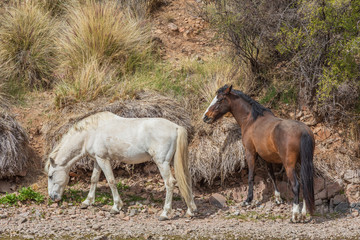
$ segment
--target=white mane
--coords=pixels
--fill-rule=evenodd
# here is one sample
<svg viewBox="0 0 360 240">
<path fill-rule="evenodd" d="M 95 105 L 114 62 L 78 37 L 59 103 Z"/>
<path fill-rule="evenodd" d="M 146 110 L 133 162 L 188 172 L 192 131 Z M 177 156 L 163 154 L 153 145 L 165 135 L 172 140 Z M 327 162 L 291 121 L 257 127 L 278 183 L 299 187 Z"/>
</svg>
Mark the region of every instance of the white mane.
<svg viewBox="0 0 360 240">
<path fill-rule="evenodd" d="M 58 152 L 62 145 L 71 139 L 74 135 L 83 131 L 86 131 L 97 128 L 99 124 L 99 122 L 114 118 L 114 116 L 118 116 L 110 112 L 100 112 L 93 115 L 91 115 L 85 118 L 74 124 L 62 138 L 61 141 L 60 141 L 49 155 L 49 157 L 46 163 L 45 164 L 45 171 L 48 172 L 48 170 L 50 163 L 50 158 L 51 158 L 55 159 Z"/>
</svg>

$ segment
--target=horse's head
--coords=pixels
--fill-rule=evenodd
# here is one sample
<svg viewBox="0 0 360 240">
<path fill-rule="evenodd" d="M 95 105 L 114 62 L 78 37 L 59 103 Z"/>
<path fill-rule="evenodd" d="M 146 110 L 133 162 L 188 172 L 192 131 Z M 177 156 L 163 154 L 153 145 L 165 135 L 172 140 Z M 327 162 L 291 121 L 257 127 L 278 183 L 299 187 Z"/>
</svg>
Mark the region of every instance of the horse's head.
<svg viewBox="0 0 360 240">
<path fill-rule="evenodd" d="M 50 157 L 47 163 L 46 162 L 45 170 L 48 174 L 48 193 L 51 199 L 56 202 L 61 200 L 65 187 L 69 181 L 69 169 L 65 166 L 59 165 L 61 164 L 56 164 L 54 160 Z"/>
<path fill-rule="evenodd" d="M 210 104 L 204 114 L 203 119 L 204 122 L 210 124 L 214 122 L 225 114 L 230 111 L 230 104 L 231 102 L 228 96 L 231 93 L 232 85 L 229 86 L 225 85 L 217 91 L 217 95 Z"/>
</svg>

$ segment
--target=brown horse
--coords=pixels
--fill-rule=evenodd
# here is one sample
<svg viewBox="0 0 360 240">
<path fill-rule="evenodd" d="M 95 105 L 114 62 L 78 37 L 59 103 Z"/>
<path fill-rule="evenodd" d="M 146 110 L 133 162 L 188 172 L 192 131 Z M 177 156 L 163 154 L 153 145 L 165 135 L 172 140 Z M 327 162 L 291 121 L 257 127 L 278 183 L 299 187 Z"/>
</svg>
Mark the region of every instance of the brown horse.
<svg viewBox="0 0 360 240">
<path fill-rule="evenodd" d="M 307 208 L 312 215 L 315 208 L 314 200 L 313 179 L 313 158 L 315 142 L 313 134 L 309 127 L 300 122 L 291 120 L 286 120 L 275 117 L 272 112 L 242 92 L 237 90 L 232 90 L 232 86 L 225 85 L 218 90 L 216 96 L 204 114 L 203 121 L 210 124 L 222 117 L 225 113 L 230 112 L 234 117 L 241 128 L 242 138 L 249 170 L 248 181 L 249 186 L 247 199 L 242 205 L 249 205 L 253 198 L 254 171 L 255 159 L 259 156 L 267 162 L 270 177 L 274 185 L 276 202 L 281 203 L 280 193 L 277 188 L 274 174 L 272 166 L 273 163 L 283 163 L 287 176 L 291 183 L 294 196 L 292 216 L 292 222 L 298 222 L 305 219 Z M 296 176 L 295 166 L 299 160 L 301 164 L 300 174 L 304 198 L 303 207 L 300 216 L 299 203 L 299 194 L 300 186 Z"/>
</svg>

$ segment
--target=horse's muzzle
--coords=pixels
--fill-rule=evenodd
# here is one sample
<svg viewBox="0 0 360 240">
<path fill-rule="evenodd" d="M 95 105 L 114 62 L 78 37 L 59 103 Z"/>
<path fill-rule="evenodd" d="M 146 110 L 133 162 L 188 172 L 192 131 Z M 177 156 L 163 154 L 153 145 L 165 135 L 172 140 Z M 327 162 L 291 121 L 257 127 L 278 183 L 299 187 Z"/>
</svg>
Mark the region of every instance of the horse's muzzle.
<svg viewBox="0 0 360 240">
<path fill-rule="evenodd" d="M 55 202 L 59 202 L 61 199 L 61 198 L 58 194 L 54 193 L 56 194 L 50 195 L 51 200 Z"/>
<path fill-rule="evenodd" d="M 213 119 L 206 116 L 206 115 L 203 117 L 203 121 L 206 123 L 211 124 L 213 121 Z"/>
</svg>

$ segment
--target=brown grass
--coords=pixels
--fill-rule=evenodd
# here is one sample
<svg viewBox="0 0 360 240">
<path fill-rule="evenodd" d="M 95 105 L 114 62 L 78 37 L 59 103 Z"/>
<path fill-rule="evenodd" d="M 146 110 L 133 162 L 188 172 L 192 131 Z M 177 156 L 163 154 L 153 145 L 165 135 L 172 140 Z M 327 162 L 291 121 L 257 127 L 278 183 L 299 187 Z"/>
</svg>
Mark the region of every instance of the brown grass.
<svg viewBox="0 0 360 240">
<path fill-rule="evenodd" d="M 45 11 L 32 1 L 27 1 L 16 3 L 5 9 L 5 13 L 0 15 L 0 78 L 6 81 L 14 81 L 18 85 L 23 85 L 27 87 L 34 88 L 45 87 L 49 86 L 52 81 L 52 76 L 54 64 L 54 59 L 55 51 L 54 42 L 57 29 L 57 23 L 51 17 L 49 13 Z"/>
<path fill-rule="evenodd" d="M 229 175 L 230 175 L 244 168 L 246 164 L 245 162 L 244 149 L 241 140 L 241 131 L 238 125 L 233 118 L 225 117 L 211 125 L 205 125 L 205 123 L 199 123 L 195 129 L 196 129 L 195 137 L 191 143 L 189 151 L 190 155 L 191 165 L 190 169 L 194 182 L 204 181 L 211 185 L 216 177 L 220 177 L 223 182 Z"/>
<path fill-rule="evenodd" d="M 32 158 L 30 152 L 29 144 L 27 135 L 24 129 L 16 122 L 14 118 L 4 111 L 0 111 L 0 178 L 12 177 L 18 175 L 27 170 L 27 169 L 32 163 Z"/>
</svg>

